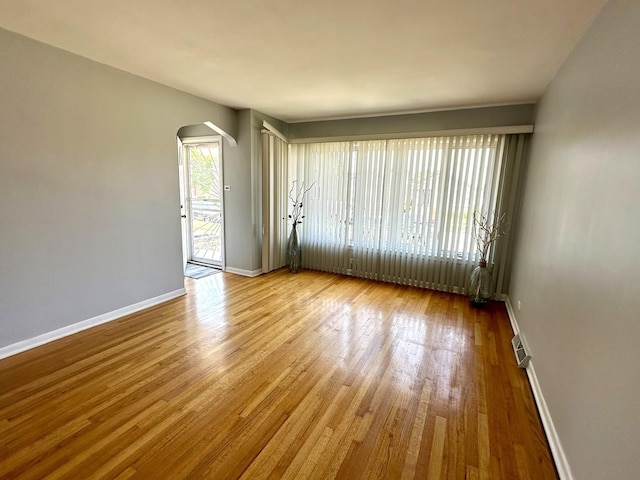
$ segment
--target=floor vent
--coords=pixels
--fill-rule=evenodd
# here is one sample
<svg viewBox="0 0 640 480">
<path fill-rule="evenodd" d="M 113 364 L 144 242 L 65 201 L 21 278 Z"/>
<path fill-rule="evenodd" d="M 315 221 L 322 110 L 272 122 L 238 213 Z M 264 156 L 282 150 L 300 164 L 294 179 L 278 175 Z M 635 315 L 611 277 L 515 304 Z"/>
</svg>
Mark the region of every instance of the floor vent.
<svg viewBox="0 0 640 480">
<path fill-rule="evenodd" d="M 512 345 L 516 359 L 518 367 L 522 368 L 526 368 L 529 362 L 530 357 L 525 350 L 522 340 L 518 334 L 513 337 L 512 341 Z"/>
</svg>

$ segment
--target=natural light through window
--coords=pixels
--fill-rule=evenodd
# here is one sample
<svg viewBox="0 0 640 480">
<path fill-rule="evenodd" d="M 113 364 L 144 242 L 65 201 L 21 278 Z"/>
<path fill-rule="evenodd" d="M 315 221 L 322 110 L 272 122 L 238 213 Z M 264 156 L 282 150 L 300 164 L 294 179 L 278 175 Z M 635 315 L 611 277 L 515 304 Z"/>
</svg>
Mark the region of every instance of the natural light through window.
<svg viewBox="0 0 640 480">
<path fill-rule="evenodd" d="M 317 186 L 306 201 L 307 221 L 304 229 L 307 241 L 331 245 L 335 248 L 345 248 L 371 250 L 388 255 L 404 254 L 464 259 L 470 261 L 476 252 L 471 236 L 471 219 L 474 209 L 486 211 L 495 208 L 497 175 L 502 135 L 483 135 L 468 137 L 446 137 L 400 140 L 326 143 L 294 146 L 308 185 L 315 181 Z"/>
</svg>

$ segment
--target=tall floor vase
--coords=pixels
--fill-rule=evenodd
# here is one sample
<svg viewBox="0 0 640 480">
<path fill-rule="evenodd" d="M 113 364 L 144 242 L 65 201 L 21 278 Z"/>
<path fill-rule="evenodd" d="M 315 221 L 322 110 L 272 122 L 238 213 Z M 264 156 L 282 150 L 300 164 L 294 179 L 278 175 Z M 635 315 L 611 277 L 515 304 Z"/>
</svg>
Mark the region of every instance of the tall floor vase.
<svg viewBox="0 0 640 480">
<path fill-rule="evenodd" d="M 467 291 L 472 305 L 476 307 L 483 307 L 493 296 L 493 279 L 491 273 L 487 267 L 486 261 L 481 260 L 478 265 L 471 273 Z"/>
<path fill-rule="evenodd" d="M 287 247 L 287 255 L 289 270 L 292 273 L 297 273 L 301 265 L 301 250 L 298 238 L 297 230 L 297 226 L 295 223 L 292 227 L 292 230 L 289 236 Z"/>
</svg>

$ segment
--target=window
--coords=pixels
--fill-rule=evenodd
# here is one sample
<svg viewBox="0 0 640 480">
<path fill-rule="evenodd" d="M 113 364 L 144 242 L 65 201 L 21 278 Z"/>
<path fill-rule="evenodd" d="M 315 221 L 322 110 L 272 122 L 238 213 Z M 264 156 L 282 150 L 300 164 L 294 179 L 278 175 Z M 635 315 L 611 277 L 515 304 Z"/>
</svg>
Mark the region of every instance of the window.
<svg viewBox="0 0 640 480">
<path fill-rule="evenodd" d="M 469 242 L 471 215 L 475 209 L 489 210 L 495 207 L 495 174 L 500 137 L 495 135 L 465 138 L 455 137 L 306 145 L 308 154 L 304 160 L 308 183 L 315 181 L 319 187 L 306 206 L 323 215 L 329 213 L 328 219 L 317 231 L 324 240 L 344 238 L 344 246 L 375 247 L 383 250 L 430 255 L 469 257 L 474 246 Z M 323 221 L 317 216 L 309 215 L 306 223 Z"/>
<path fill-rule="evenodd" d="M 486 134 L 462 136 L 342 142 L 315 143 L 290 145 L 290 171 L 296 172 L 292 179 L 315 185 L 305 199 L 305 221 L 300 230 L 303 247 L 303 267 L 350 274 L 382 280 L 450 290 L 462 288 L 470 270 L 478 260 L 478 252 L 472 236 L 473 211 L 491 213 L 502 211 L 505 192 L 502 179 L 506 175 L 517 175 L 522 154 L 523 136 Z M 507 150 L 514 163 L 506 160 Z M 511 204 L 505 210 L 511 213 Z"/>
</svg>

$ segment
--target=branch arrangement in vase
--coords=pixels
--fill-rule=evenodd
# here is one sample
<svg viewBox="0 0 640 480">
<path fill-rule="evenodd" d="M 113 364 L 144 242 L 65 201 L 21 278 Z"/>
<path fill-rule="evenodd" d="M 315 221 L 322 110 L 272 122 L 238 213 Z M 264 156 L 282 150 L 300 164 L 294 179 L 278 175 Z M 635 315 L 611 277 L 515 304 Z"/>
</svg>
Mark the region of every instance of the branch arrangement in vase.
<svg viewBox="0 0 640 480">
<path fill-rule="evenodd" d="M 296 188 L 297 181 L 293 181 L 291 188 L 289 192 L 289 198 L 293 204 L 293 208 L 292 212 L 288 217 L 291 222 L 292 226 L 295 228 L 297 225 L 302 223 L 302 221 L 305 217 L 302 213 L 304 198 L 307 192 L 311 190 L 315 184 L 315 181 L 309 188 L 305 188 L 303 181 L 300 188 Z"/>
<path fill-rule="evenodd" d="M 481 257 L 480 261 L 486 264 L 490 247 L 496 242 L 498 238 L 506 234 L 510 227 L 510 223 L 506 218 L 506 214 L 501 215 L 492 221 L 489 217 L 489 214 L 478 211 L 474 211 L 473 216 L 473 237 L 476 242 Z"/>
<path fill-rule="evenodd" d="M 287 216 L 293 226 L 287 242 L 287 256 L 290 273 L 297 273 L 302 264 L 302 254 L 298 239 L 297 225 L 301 224 L 304 217 L 302 213 L 304 198 L 307 192 L 314 186 L 315 182 L 310 187 L 305 188 L 303 181 L 301 188 L 296 188 L 296 182 L 294 181 L 289 192 L 289 198 L 293 204 L 293 208 L 292 213 Z"/>
</svg>

